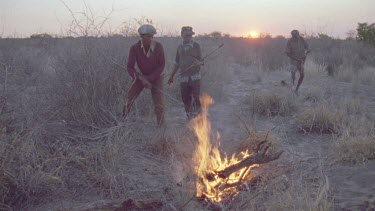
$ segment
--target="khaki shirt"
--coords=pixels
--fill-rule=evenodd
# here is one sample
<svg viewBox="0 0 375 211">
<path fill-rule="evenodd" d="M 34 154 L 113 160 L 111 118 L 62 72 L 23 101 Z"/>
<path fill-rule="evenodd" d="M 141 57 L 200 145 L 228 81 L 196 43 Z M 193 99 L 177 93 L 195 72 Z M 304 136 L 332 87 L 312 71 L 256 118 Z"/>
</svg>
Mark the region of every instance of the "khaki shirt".
<svg viewBox="0 0 375 211">
<path fill-rule="evenodd" d="M 196 61 L 200 61 L 202 58 L 201 49 L 199 44 L 193 41 L 192 41 L 188 43 L 183 43 L 178 46 L 176 55 L 175 60 L 175 65 L 180 69 L 181 73 L 177 78 L 179 82 L 188 82 L 189 80 L 193 81 L 201 79 L 200 68 L 200 66 L 198 66 L 190 68 L 189 67 Z M 188 67 L 189 69 L 189 70 L 185 71 Z"/>
<path fill-rule="evenodd" d="M 309 48 L 309 47 L 305 40 L 301 37 L 300 37 L 296 39 L 292 38 L 290 38 L 287 43 L 286 49 L 286 53 L 289 57 L 293 57 L 291 59 L 295 58 L 296 59 L 301 60 L 306 58 L 306 52 Z"/>
</svg>

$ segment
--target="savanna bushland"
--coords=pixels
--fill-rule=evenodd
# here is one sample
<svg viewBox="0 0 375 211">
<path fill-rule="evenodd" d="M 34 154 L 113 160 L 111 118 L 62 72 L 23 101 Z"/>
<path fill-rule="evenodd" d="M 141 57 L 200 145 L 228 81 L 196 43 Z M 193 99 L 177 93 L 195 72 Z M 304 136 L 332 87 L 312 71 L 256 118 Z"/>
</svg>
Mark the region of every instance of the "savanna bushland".
<svg viewBox="0 0 375 211">
<path fill-rule="evenodd" d="M 167 86 L 167 77 L 171 71 L 176 49 L 182 38 L 175 36 L 162 36 L 154 38 L 163 44 L 167 63 L 164 73 L 167 128 L 162 130 L 156 127 L 150 93 L 145 90 L 136 100 L 130 117 L 125 121 L 121 120 L 122 107 L 131 79 L 125 70 L 129 49 L 139 38 L 130 34 L 98 34 L 94 35 L 81 33 L 76 36 L 61 36 L 35 35 L 28 38 L 0 38 L 0 210 L 78 210 L 97 209 L 101 206 L 120 206 L 121 202 L 129 198 L 140 200 L 154 199 L 162 203 L 161 210 L 197 210 L 205 208 L 190 200 L 195 192 L 192 156 L 196 142 L 196 137 L 190 128 L 181 103 L 178 83 Z M 311 48 L 305 67 L 306 76 L 298 97 L 281 84 L 281 79 L 289 82 L 288 61 L 285 52 L 286 38 L 266 36 L 256 39 L 229 37 L 219 33 L 195 36 L 194 40 L 201 44 L 204 55 L 224 43 L 224 47 L 207 58 L 202 69 L 202 90 L 213 97 L 215 103 L 210 113 L 214 133 L 220 131 L 223 152 L 232 153 L 269 133 L 275 148 L 285 151 L 279 160 L 258 167 L 263 179 L 255 190 L 241 192 L 233 201 L 222 206 L 229 210 L 329 210 L 346 208 L 374 210 L 374 186 L 372 182 L 375 169 L 375 140 L 374 136 L 375 100 L 375 49 L 370 41 L 353 39 L 336 39 L 324 34 L 304 36 Z"/>
</svg>

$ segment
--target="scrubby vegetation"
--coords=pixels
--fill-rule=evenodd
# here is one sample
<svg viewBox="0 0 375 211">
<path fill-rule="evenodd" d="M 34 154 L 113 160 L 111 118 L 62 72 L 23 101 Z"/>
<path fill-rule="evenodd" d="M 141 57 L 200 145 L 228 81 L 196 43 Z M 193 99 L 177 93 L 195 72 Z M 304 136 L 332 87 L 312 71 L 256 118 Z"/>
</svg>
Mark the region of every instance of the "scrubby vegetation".
<svg viewBox="0 0 375 211">
<path fill-rule="evenodd" d="M 150 192 L 163 195 L 165 201 L 176 207 L 182 206 L 191 196 L 191 191 L 182 191 L 173 185 L 177 178 L 181 179 L 179 185 L 191 187 L 190 183 L 173 174 L 166 174 L 165 171 L 179 172 L 176 156 L 187 156 L 177 150 L 182 142 L 194 142 L 193 138 L 186 140 L 179 140 L 187 134 L 181 134 L 178 128 L 173 134 L 163 134 L 153 126 L 153 110 L 149 95 L 143 94 L 137 99 L 130 120 L 125 123 L 119 121 L 125 95 L 131 79 L 121 66 L 126 66 L 128 50 L 138 38 L 129 36 L 82 36 L 74 38 L 34 37 L 30 39 L 0 39 L 0 46 L 0 139 L 0 209 L 10 207 L 16 210 L 21 210 L 59 198 L 73 198 L 79 201 L 87 201 L 84 195 L 89 193 L 98 199 L 120 199 L 132 196 L 147 197 Z M 322 103 L 316 107 L 307 108 L 288 90 L 278 92 L 270 90 L 257 92 L 253 97 L 250 93 L 246 106 L 257 113 L 268 117 L 277 116 L 289 118 L 296 114 L 298 128 L 307 133 L 332 133 L 337 135 L 338 158 L 343 161 L 358 162 L 374 159 L 373 126 L 362 133 L 361 128 L 347 122 L 349 118 L 354 122 L 357 116 L 364 115 L 361 102 L 353 101 L 344 109 L 324 104 L 328 96 L 325 90 L 318 89 L 303 97 L 313 106 Z M 226 99 L 224 92 L 229 79 L 228 65 L 235 63 L 262 73 L 256 83 L 267 83 L 265 76 L 286 69 L 288 61 L 284 54 L 286 39 L 282 37 L 253 39 L 203 36 L 196 39 L 201 45 L 205 54 L 224 42 L 225 48 L 208 59 L 203 69 L 203 89 L 218 101 Z M 312 47 L 311 61 L 318 67 L 326 68 L 335 80 L 351 82 L 358 79 L 361 85 L 371 86 L 374 81 L 375 49 L 353 40 L 340 40 L 327 37 L 308 37 L 308 41 Z M 167 63 L 165 74 L 170 72 L 176 48 L 181 39 L 177 37 L 157 37 L 165 48 Z M 291 209 L 296 206 L 302 209 L 326 208 L 332 205 L 318 197 L 306 197 L 319 202 L 306 206 L 301 204 L 305 199 L 299 197 L 299 201 L 269 206 L 276 209 Z M 301 180 L 285 182 L 290 185 L 285 196 L 291 201 L 302 193 L 308 194 L 308 190 L 294 192 Z M 170 96 L 180 99 L 178 85 L 164 88 Z M 247 208 L 249 199 L 244 197 L 242 202 L 229 205 L 234 209 Z M 166 99 L 168 108 L 177 108 L 177 103 Z M 327 183 L 323 182 L 318 185 L 323 189 Z M 368 117 L 368 122 L 374 121 Z"/>
</svg>

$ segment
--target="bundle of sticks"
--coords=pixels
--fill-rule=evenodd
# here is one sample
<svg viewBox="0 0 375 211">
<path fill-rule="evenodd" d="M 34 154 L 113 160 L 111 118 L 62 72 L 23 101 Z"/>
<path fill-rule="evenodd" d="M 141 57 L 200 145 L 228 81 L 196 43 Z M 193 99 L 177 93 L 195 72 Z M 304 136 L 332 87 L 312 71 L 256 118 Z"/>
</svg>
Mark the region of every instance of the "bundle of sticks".
<svg viewBox="0 0 375 211">
<path fill-rule="evenodd" d="M 259 143 L 255 149 L 253 154 L 237 163 L 229 166 L 222 170 L 210 172 L 206 174 L 206 179 L 209 181 L 213 181 L 217 178 L 226 179 L 230 177 L 230 175 L 244 168 L 245 168 L 238 181 L 233 183 L 225 183 L 218 185 L 219 186 L 214 188 L 220 191 L 225 191 L 231 188 L 235 188 L 239 191 L 245 190 L 254 189 L 259 182 L 261 178 L 259 175 L 254 176 L 249 180 L 245 180 L 252 171 L 249 171 L 252 165 L 257 164 L 262 164 L 270 162 L 275 160 L 279 158 L 284 151 L 280 151 L 275 153 L 268 153 L 271 143 L 268 143 L 266 140 Z M 209 198 L 204 195 L 197 197 L 197 201 L 204 203 L 205 206 L 216 206 L 210 200 Z M 229 194 L 228 198 L 223 202 L 225 205 L 225 201 L 230 201 L 236 196 L 238 192 L 233 192 L 233 194 Z"/>
</svg>

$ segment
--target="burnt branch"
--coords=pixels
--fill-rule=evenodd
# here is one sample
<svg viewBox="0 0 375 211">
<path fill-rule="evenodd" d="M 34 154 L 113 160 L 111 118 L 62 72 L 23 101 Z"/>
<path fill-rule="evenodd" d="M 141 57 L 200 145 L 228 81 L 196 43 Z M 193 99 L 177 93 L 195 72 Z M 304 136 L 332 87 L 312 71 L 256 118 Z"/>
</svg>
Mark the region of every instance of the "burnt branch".
<svg viewBox="0 0 375 211">
<path fill-rule="evenodd" d="M 276 153 L 272 154 L 267 154 L 268 150 L 271 145 L 270 143 L 266 143 L 265 140 L 258 145 L 256 153 L 244 159 L 243 160 L 220 171 L 215 172 L 215 174 L 219 176 L 221 178 L 226 178 L 233 173 L 238 171 L 243 168 L 248 167 L 255 164 L 261 164 L 270 162 L 279 158 L 283 152 L 284 151 L 280 151 Z"/>
<path fill-rule="evenodd" d="M 242 187 L 243 183 L 243 181 L 239 181 L 234 183 L 225 184 L 221 186 L 220 187 L 220 191 L 222 191 L 228 188 L 236 187 L 238 188 Z M 260 180 L 260 176 L 256 176 L 254 177 L 248 182 L 246 183 L 250 184 L 247 186 L 251 187 L 255 186 Z M 244 189 L 243 187 L 242 189 Z"/>
</svg>

